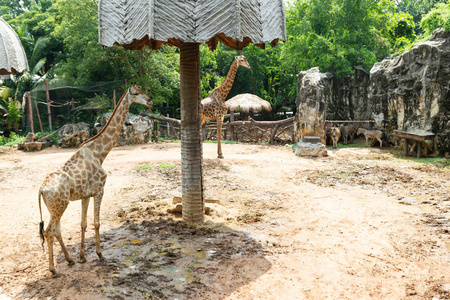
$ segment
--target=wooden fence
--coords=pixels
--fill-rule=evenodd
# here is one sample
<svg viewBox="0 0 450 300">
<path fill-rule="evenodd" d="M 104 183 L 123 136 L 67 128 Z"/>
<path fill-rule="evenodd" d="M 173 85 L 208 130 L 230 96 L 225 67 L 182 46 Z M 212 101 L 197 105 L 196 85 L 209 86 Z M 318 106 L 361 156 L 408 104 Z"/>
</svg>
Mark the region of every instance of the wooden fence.
<svg viewBox="0 0 450 300">
<path fill-rule="evenodd" d="M 277 121 L 257 121 L 252 118 L 247 121 L 229 121 L 223 123 L 222 130 L 222 140 L 227 140 L 243 142 L 257 143 L 284 144 L 293 142 L 293 126 L 294 116 L 286 119 Z M 154 139 L 161 137 L 173 139 L 180 139 L 180 128 L 181 122 L 180 120 L 157 115 L 142 113 L 141 115 L 147 116 L 154 121 Z M 215 122 L 210 122 L 203 126 L 202 134 L 204 140 L 217 140 L 217 127 Z M 226 115 L 224 119 L 230 118 L 230 115 Z"/>
</svg>

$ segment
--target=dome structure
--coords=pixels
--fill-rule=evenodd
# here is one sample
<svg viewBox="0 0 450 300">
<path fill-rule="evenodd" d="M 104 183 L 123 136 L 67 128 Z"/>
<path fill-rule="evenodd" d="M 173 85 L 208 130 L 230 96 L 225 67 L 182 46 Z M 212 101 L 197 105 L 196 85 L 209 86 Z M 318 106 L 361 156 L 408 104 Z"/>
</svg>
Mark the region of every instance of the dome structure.
<svg viewBox="0 0 450 300">
<path fill-rule="evenodd" d="M 21 73 L 26 70 L 29 70 L 26 54 L 21 43 L 19 38 L 17 34 L 11 27 L 7 22 L 0 18 L 0 75 L 5 75 L 12 74 Z"/>
<path fill-rule="evenodd" d="M 240 50 L 252 43 L 264 49 L 266 42 L 274 46 L 281 40 L 286 40 L 285 12 L 282 0 L 202 0 L 192 1 L 154 0 L 100 0 L 98 17 L 99 21 L 99 42 L 105 46 L 120 45 L 127 49 L 140 49 L 147 45 L 153 49 L 159 49 L 162 44 L 166 44 L 179 47 L 181 42 L 188 43 L 207 43 L 211 50 L 215 49 L 219 41 L 231 48 Z"/>
</svg>

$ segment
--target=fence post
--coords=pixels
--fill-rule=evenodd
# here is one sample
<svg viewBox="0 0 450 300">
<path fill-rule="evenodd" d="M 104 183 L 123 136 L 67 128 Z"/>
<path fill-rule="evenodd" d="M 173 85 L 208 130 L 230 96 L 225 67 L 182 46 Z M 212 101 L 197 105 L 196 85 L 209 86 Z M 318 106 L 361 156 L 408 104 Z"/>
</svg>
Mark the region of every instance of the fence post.
<svg viewBox="0 0 450 300">
<path fill-rule="evenodd" d="M 52 127 L 51 111 L 50 104 L 49 90 L 48 85 L 48 81 L 47 79 L 45 80 L 46 90 L 47 107 L 48 119 L 50 131 L 54 131 L 52 129 Z"/>
<path fill-rule="evenodd" d="M 34 104 L 35 104 L 35 108 L 38 118 L 40 129 L 41 132 L 43 132 L 42 122 L 41 121 L 40 114 L 38 108 L 37 101 L 35 101 Z"/>
<path fill-rule="evenodd" d="M 28 103 L 29 111 L 29 115 L 31 131 L 34 135 L 34 123 L 32 109 L 31 96 L 30 92 L 26 92 L 28 93 Z"/>
<path fill-rule="evenodd" d="M 233 142 L 235 139 L 234 126 L 232 125 L 230 125 L 231 139 Z M 234 110 L 231 110 L 230 113 L 230 123 L 234 122 Z"/>
</svg>

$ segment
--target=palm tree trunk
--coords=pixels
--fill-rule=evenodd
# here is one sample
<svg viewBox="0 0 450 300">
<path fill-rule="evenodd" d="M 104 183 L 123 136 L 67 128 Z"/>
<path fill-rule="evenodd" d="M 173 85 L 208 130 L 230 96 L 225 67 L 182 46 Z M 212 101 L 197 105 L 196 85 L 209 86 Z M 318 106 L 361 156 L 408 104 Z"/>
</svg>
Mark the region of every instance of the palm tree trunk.
<svg viewBox="0 0 450 300">
<path fill-rule="evenodd" d="M 182 179 L 183 219 L 187 224 L 194 225 L 201 225 L 204 221 L 203 175 L 202 168 L 202 153 L 200 93 L 201 95 L 199 44 L 195 43 L 183 43 L 180 47 L 180 87 L 181 109 L 181 147 L 182 169 Z"/>
</svg>

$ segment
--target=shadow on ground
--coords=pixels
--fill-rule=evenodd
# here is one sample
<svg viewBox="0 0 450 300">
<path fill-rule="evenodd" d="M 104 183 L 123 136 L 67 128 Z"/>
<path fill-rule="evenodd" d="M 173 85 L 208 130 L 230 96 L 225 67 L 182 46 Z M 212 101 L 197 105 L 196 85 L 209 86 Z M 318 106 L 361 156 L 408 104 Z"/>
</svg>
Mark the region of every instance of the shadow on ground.
<svg viewBox="0 0 450 300">
<path fill-rule="evenodd" d="M 45 299 L 49 297 L 60 299 L 97 299 L 103 296 L 114 299 L 219 299 L 231 294 L 242 286 L 260 277 L 271 267 L 271 263 L 264 258 L 264 251 L 261 245 L 244 232 L 233 230 L 221 224 L 210 223 L 198 229 L 192 229 L 181 222 L 168 218 L 157 220 L 125 223 L 120 227 L 101 233 L 102 247 L 105 261 L 99 261 L 95 253 L 95 238 L 88 239 L 86 245 L 87 262 L 69 267 L 65 261 L 61 251 L 57 256 L 57 270 L 60 275 L 56 278 L 47 277 L 38 279 L 25 285 L 20 297 L 26 298 Z M 79 244 L 69 246 L 74 259 L 78 256 Z M 57 250 L 60 245 L 54 244 Z M 42 268 L 48 268 L 46 263 Z"/>
</svg>

